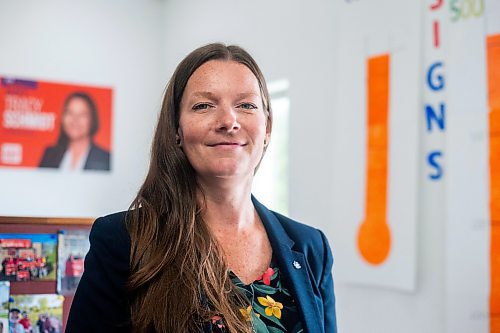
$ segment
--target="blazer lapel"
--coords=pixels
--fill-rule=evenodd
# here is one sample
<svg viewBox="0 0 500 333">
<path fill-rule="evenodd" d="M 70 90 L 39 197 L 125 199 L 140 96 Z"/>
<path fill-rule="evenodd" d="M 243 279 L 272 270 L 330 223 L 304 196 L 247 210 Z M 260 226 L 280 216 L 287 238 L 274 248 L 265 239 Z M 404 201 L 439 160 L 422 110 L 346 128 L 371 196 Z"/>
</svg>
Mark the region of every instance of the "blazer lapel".
<svg viewBox="0 0 500 333">
<path fill-rule="evenodd" d="M 323 332 L 319 312 L 312 287 L 312 283 L 308 273 L 308 267 L 305 259 L 303 253 L 291 249 L 294 243 L 274 214 L 259 202 L 252 195 L 252 199 L 255 208 L 264 225 L 272 246 L 275 257 L 279 260 L 279 265 L 286 283 L 291 288 L 302 314 L 302 322 L 306 331 L 312 333 Z"/>
</svg>

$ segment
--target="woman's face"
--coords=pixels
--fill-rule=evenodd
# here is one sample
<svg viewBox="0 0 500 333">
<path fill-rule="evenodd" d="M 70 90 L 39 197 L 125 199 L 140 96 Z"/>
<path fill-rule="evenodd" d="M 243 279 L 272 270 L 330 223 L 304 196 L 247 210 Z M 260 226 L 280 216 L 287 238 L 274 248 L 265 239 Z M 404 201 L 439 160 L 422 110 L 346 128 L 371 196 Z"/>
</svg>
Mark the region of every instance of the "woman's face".
<svg viewBox="0 0 500 333">
<path fill-rule="evenodd" d="M 64 113 L 62 120 L 62 125 L 64 130 L 70 141 L 84 138 L 89 137 L 90 133 L 91 123 L 92 120 L 91 111 L 87 103 L 83 98 L 75 97 L 70 100 Z"/>
<path fill-rule="evenodd" d="M 269 141 L 270 131 L 257 78 L 245 65 L 232 61 L 211 60 L 205 63 L 194 72 L 188 81 L 181 100 L 179 127 L 178 131 L 183 151 L 200 178 L 212 177 L 227 178 L 237 176 L 252 176 L 262 156 L 264 148 L 264 141 Z"/>
</svg>

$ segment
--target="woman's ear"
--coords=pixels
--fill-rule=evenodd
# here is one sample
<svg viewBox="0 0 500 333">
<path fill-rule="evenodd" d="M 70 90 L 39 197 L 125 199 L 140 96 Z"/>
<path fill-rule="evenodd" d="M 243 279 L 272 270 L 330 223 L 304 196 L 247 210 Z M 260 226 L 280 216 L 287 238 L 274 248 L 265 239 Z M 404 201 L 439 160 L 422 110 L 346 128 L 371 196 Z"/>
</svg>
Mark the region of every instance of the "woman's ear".
<svg viewBox="0 0 500 333">
<path fill-rule="evenodd" d="M 179 126 L 179 128 L 177 130 L 176 138 L 176 142 L 177 146 L 182 147 L 182 131 Z"/>
<path fill-rule="evenodd" d="M 268 133 L 270 132 L 266 133 L 264 140 L 264 147 L 267 147 L 269 143 L 270 137 L 270 133 Z"/>
<path fill-rule="evenodd" d="M 268 144 L 269 143 L 271 132 L 272 127 L 272 123 L 269 116 L 268 118 L 267 116 L 266 123 L 266 129 L 265 140 Z"/>
</svg>

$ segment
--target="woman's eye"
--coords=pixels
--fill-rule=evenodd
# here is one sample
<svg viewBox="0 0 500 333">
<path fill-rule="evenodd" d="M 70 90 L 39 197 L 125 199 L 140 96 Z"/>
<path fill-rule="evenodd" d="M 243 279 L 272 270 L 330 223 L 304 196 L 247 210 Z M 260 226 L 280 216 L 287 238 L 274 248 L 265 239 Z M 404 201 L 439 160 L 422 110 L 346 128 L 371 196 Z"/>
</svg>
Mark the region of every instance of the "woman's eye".
<svg viewBox="0 0 500 333">
<path fill-rule="evenodd" d="M 254 104 L 248 103 L 243 103 L 238 106 L 241 107 L 243 109 L 251 110 L 252 109 L 257 109 L 257 108 Z"/>
<path fill-rule="evenodd" d="M 206 103 L 200 103 L 198 104 L 197 104 L 193 106 L 193 110 L 205 110 L 209 108 L 210 106 L 210 104 Z"/>
</svg>

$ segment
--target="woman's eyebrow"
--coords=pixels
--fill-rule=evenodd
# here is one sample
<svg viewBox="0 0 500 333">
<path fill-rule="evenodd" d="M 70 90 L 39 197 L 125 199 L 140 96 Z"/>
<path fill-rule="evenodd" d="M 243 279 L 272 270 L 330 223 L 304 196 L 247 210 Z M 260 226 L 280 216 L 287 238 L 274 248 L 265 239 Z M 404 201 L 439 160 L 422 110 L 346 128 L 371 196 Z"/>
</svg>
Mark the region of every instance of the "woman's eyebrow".
<svg viewBox="0 0 500 333">
<path fill-rule="evenodd" d="M 206 91 L 198 91 L 191 94 L 191 97 L 195 97 L 193 98 L 199 97 L 213 99 L 215 98 L 215 96 L 212 92 Z"/>
<path fill-rule="evenodd" d="M 212 99 L 217 99 L 216 95 L 214 93 L 207 91 L 196 91 L 191 94 L 192 99 L 193 98 L 199 98 L 197 97 Z M 236 96 L 239 100 L 240 99 L 251 97 L 256 97 L 260 98 L 260 94 L 252 92 L 246 92 L 242 93 L 238 93 Z"/>
<path fill-rule="evenodd" d="M 241 99 L 249 97 L 256 97 L 260 98 L 260 94 L 258 94 L 253 92 L 250 92 L 246 93 L 240 93 L 236 96 Z"/>
</svg>

